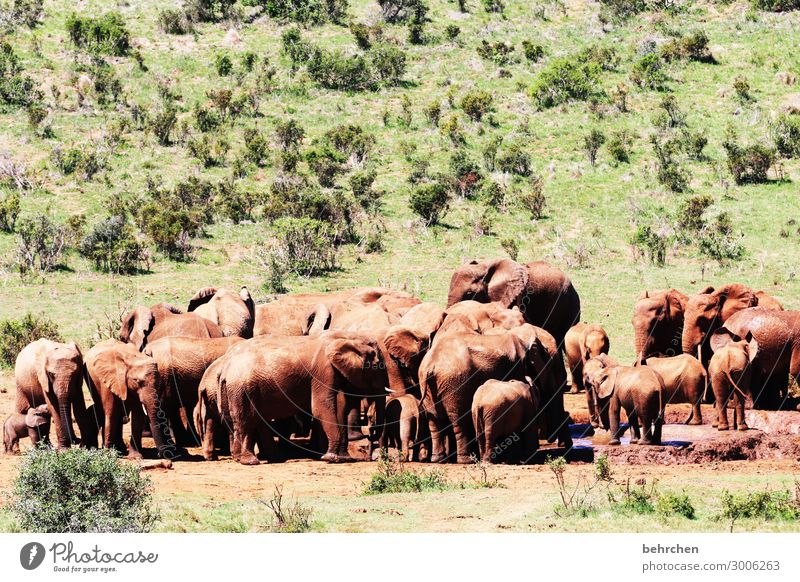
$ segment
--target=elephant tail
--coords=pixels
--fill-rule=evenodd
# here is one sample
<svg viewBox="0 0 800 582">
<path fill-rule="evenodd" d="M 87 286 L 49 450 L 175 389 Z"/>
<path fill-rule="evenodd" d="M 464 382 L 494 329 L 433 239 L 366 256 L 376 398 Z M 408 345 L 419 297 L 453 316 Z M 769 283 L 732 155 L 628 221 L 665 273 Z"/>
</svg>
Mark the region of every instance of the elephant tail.
<svg viewBox="0 0 800 582">
<path fill-rule="evenodd" d="M 476 441 L 478 445 L 479 453 L 482 457 L 486 448 L 484 424 L 484 416 L 480 407 L 475 407 L 472 412 Z"/>
<path fill-rule="evenodd" d="M 206 416 L 207 404 L 205 401 L 205 392 L 201 392 L 200 397 L 193 411 L 194 426 L 199 436 L 204 436 L 205 423 L 203 421 L 204 416 Z"/>
<path fill-rule="evenodd" d="M 420 395 L 419 404 L 421 410 L 426 410 L 424 402 L 430 385 L 435 385 L 435 378 L 434 371 L 431 369 L 420 370 Z M 432 393 L 431 398 L 435 397 Z"/>
<path fill-rule="evenodd" d="M 724 368 L 725 374 L 730 384 L 734 391 L 738 392 L 743 401 L 747 399 L 747 395 L 733 378 L 729 371 L 730 365 L 730 357 L 728 363 Z"/>
</svg>

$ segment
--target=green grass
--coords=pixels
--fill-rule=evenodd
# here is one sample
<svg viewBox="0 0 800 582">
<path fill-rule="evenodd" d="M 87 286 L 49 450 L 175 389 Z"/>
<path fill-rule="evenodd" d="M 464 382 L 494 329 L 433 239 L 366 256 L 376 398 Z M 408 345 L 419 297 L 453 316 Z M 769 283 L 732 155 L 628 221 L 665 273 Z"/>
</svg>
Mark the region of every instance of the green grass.
<svg viewBox="0 0 800 582">
<path fill-rule="evenodd" d="M 425 299 L 444 301 L 450 273 L 464 259 L 502 255 L 501 239 L 517 239 L 521 260 L 546 259 L 567 270 L 582 296 L 584 319 L 602 323 L 610 332 L 614 352 L 625 358 L 632 355 L 631 306 L 640 289 L 674 286 L 690 292 L 709 282 L 741 281 L 774 293 L 790 307 L 799 288 L 795 276 L 800 238 L 791 227 L 789 239 L 778 236 L 796 203 L 796 187 L 791 181 L 736 188 L 727 172 L 721 143 L 726 126 L 733 122 L 744 140 L 766 138 L 765 121 L 793 89 L 774 80 L 776 71 L 800 72 L 793 34 L 800 14 L 759 14 L 755 22 L 745 19 L 747 4 L 686 3 L 689 8 L 675 16 L 649 14 L 602 34 L 595 3 L 567 2 L 567 15 L 547 9 L 547 20 L 538 19 L 522 2 L 508 2 L 505 20 L 476 9 L 464 19 L 450 2 L 432 0 L 429 32 L 437 41 L 421 46 L 405 45 L 409 58 L 406 87 L 354 94 L 322 90 L 307 81 L 305 95 L 293 90 L 303 77 L 291 77 L 280 51 L 280 25 L 263 18 L 240 29 L 242 44 L 230 49 L 221 46 L 227 29 L 221 24 L 200 24 L 197 35 L 169 36 L 158 30 L 154 18 L 166 2 L 131 2 L 119 8 L 149 70 L 140 72 L 131 58 L 112 60 L 130 102 L 153 103 L 157 76 L 171 78 L 182 95 L 180 116 L 186 118 L 207 89 L 223 84 L 213 67 L 217 54 L 250 51 L 269 58 L 277 70 L 278 91 L 262 100 L 262 118 L 238 120 L 226 130 L 236 152 L 241 146 L 243 128 L 255 125 L 269 134 L 277 121 L 292 116 L 307 130 L 306 145 L 339 122 L 356 122 L 376 135 L 377 187 L 386 192 L 384 215 L 388 230 L 384 253 L 365 255 L 347 247 L 340 271 L 312 280 L 289 281 L 291 291 L 331 289 L 363 284 L 403 287 Z M 730 212 L 749 252 L 744 260 L 724 268 L 701 258 L 691 249 L 670 250 L 664 269 L 634 261 L 627 241 L 632 231 L 629 207 L 675 209 L 685 196 L 666 193 L 655 181 L 652 149 L 648 142 L 652 115 L 662 94 L 630 88 L 630 113 L 597 117 L 584 102 L 536 112 L 527 91 L 550 58 L 569 54 L 593 43 L 619 47 L 623 64 L 601 76 L 604 90 L 626 81 L 637 43 L 647 36 L 705 29 L 718 64 L 676 63 L 669 67 L 670 87 L 687 116 L 688 127 L 708 135 L 707 162 L 689 162 L 694 193 L 714 196 L 711 215 L 723 210 Z M 181 265 L 158 258 L 150 273 L 133 277 L 111 277 L 93 272 L 87 262 L 73 255 L 68 262 L 71 270 L 24 282 L 8 268 L 3 276 L 6 291 L 0 318 L 31 309 L 53 316 L 66 336 L 88 344 L 97 322 L 120 301 L 148 303 L 166 299 L 181 304 L 199 287 L 209 284 L 262 286 L 265 277 L 248 258 L 250 246 L 261 236 L 264 225 L 219 223 L 208 228 L 208 237 L 198 240 L 196 262 Z M 496 127 L 461 119 L 472 156 L 480 160 L 480 148 L 496 135 L 510 141 L 524 137 L 536 173 L 543 176 L 548 204 L 545 219 L 531 222 L 521 208 L 499 215 L 491 236 L 474 236 L 472 224 L 483 211 L 479 202 L 457 201 L 441 227 L 425 228 L 416 224 L 408 207 L 410 165 L 401 153 L 404 143 L 415 143 L 417 156 L 431 159 L 433 172 L 446 169 L 451 146 L 424 117 L 422 110 L 433 98 L 443 101 L 443 119 L 449 115 L 446 96 L 452 90 L 457 104 L 471 90 L 486 90 L 494 96 Z M 29 164 L 45 190 L 23 198 L 23 215 L 49 208 L 57 217 L 85 211 L 91 223 L 101 217 L 104 200 L 121 192 L 141 192 L 147 175 L 162 175 L 168 183 L 193 173 L 222 178 L 229 168 L 201 169 L 182 146 L 160 147 L 152 136 L 133 131 L 102 175 L 85 184 L 57 174 L 48 159 L 56 143 L 79 144 L 98 136 L 107 122 L 123 115 L 110 108 L 76 109 L 68 89 L 64 107 L 52 111 L 54 139 L 33 137 L 23 110 L 0 113 L 0 149 Z M 75 69 L 63 24 L 70 2 L 46 2 L 46 19 L 32 32 L 22 28 L 10 36 L 27 69 L 46 90 L 54 81 L 64 87 Z M 596 168 L 588 165 L 582 140 L 590 127 L 610 133 L 625 128 L 635 136 L 630 164 L 612 165 L 609 153 L 601 147 Z M 483 39 L 513 42 L 520 62 L 506 67 L 511 76 L 498 78 L 496 65 L 481 59 L 474 50 Z M 346 28 L 330 25 L 304 31 L 305 38 L 325 46 L 351 49 L 355 44 Z M 521 43 L 526 39 L 544 39 L 547 57 L 533 65 L 523 58 Z M 755 101 L 740 105 L 731 88 L 735 76 L 747 76 Z M 266 189 L 276 170 L 270 166 L 241 181 L 247 188 Z M 375 18 L 375 2 L 354 0 L 349 13 L 359 22 Z M 412 101 L 412 121 L 409 128 L 398 125 L 403 95 Z M 116 7 L 115 3 L 95 0 L 81 8 L 86 13 L 99 14 Z M 445 41 L 444 28 L 455 21 L 463 30 L 458 44 Z M 0 255 L 7 257 L 16 243 L 13 235 L 1 234 Z M 789 179 L 799 180 L 797 161 L 787 161 L 782 165 Z M 405 42 L 406 28 L 388 26 L 385 34 Z M 575 266 L 575 249 L 589 253 L 584 268 Z M 41 45 L 41 57 L 32 52 L 34 35 Z M 383 112 L 389 111 L 389 126 L 382 125 Z"/>
</svg>

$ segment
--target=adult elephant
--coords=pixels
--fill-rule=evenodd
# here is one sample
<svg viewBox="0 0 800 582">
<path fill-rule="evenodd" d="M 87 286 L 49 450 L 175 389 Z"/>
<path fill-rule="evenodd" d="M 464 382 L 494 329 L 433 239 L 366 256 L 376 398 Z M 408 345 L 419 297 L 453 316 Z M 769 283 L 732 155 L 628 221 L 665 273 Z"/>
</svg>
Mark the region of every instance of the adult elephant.
<svg viewBox="0 0 800 582">
<path fill-rule="evenodd" d="M 163 395 L 165 410 L 177 444 L 185 446 L 194 446 L 200 443 L 200 438 L 194 431 L 193 414 L 198 398 L 198 387 L 205 371 L 212 363 L 227 352 L 230 347 L 245 340 L 237 336 L 213 338 L 170 337 L 149 342 L 142 352 L 153 358 L 157 363 L 159 375 L 159 393 Z"/>
<path fill-rule="evenodd" d="M 142 435 L 145 419 L 145 409 L 150 423 L 150 429 L 160 457 L 173 458 L 177 453 L 168 436 L 168 426 L 162 410 L 163 397 L 159 392 L 159 375 L 156 361 L 139 351 L 132 345 L 111 338 L 94 346 L 86 355 L 86 377 L 95 406 L 95 413 L 103 415 L 103 439 L 105 447 L 125 451 L 122 436 L 123 415 L 130 415 L 131 432 L 129 458 L 142 458 Z"/>
<path fill-rule="evenodd" d="M 545 262 L 536 262 L 521 264 L 509 259 L 495 259 L 482 262 L 472 261 L 456 270 L 452 275 L 447 304 L 448 308 L 461 301 L 472 300 L 483 303 L 497 302 L 506 307 L 518 306 L 528 323 L 544 328 L 553 335 L 560 347 L 569 328 L 580 321 L 580 298 L 571 281 L 561 270 Z"/>
<path fill-rule="evenodd" d="M 734 283 L 717 288 L 710 286 L 689 297 L 686 306 L 682 342 L 683 353 L 697 357 L 699 353 L 702 361 L 707 367 L 712 355 L 712 350 L 708 342 L 710 336 L 734 314 L 745 309 L 758 306 L 772 309 L 783 310 L 779 302 L 762 291 L 756 292 L 742 284 Z"/>
<path fill-rule="evenodd" d="M 544 330 L 526 324 L 513 330 L 494 329 L 484 334 L 476 333 L 464 321 L 461 328 L 452 327 L 445 333 L 437 336 L 421 364 L 419 374 L 422 406 L 428 418 L 432 441 L 431 462 L 442 462 L 455 453 L 456 463 L 469 463 L 474 449 L 474 428 L 471 421 L 471 407 L 475 391 L 485 382 L 492 379 L 525 381 L 528 377 L 541 384 L 543 399 L 547 404 L 545 414 L 548 420 L 548 430 L 558 431 L 561 444 L 567 445 L 571 443 L 564 417 L 558 414 L 559 402 L 563 413 L 563 398 L 561 387 L 566 375 L 563 363 L 550 356 L 560 356 L 553 336 Z M 553 355 L 546 349 L 541 339 L 546 334 L 551 340 Z M 562 374 L 558 380 L 553 379 L 557 370 Z M 449 452 L 445 447 L 445 438 L 448 444 Z"/>
<path fill-rule="evenodd" d="M 191 299 L 187 311 L 195 313 L 218 325 L 224 336 L 238 336 L 244 338 L 252 338 L 255 318 L 255 305 L 247 287 L 243 286 L 239 293 L 224 288 L 208 287 L 199 290 Z"/>
<path fill-rule="evenodd" d="M 362 303 L 377 303 L 387 311 L 399 317 L 407 310 L 420 301 L 406 293 L 378 287 L 360 287 L 328 293 L 319 293 L 286 295 L 268 303 L 256 306 L 254 336 L 269 335 L 297 336 L 306 335 L 314 323 L 318 306 L 323 303 L 329 311 L 341 301 L 353 300 Z"/>
<path fill-rule="evenodd" d="M 758 349 L 752 364 L 751 388 L 754 408 L 777 409 L 782 405 L 787 395 L 789 378 L 790 376 L 796 381 L 800 380 L 800 311 L 776 311 L 758 307 L 743 310 L 733 315 L 712 335 L 712 341 L 723 343 L 717 336 L 727 336 L 727 341 L 740 341 L 747 337 L 755 339 Z"/>
<path fill-rule="evenodd" d="M 664 291 L 643 291 L 634 305 L 634 314 L 632 320 L 635 336 L 635 350 L 639 361 L 652 356 L 674 356 L 681 353 L 681 342 L 684 326 L 685 312 L 688 296 L 675 289 L 671 289 Z"/>
<path fill-rule="evenodd" d="M 310 413 L 319 423 L 327 438 L 327 450 L 321 459 L 330 462 L 352 461 L 348 453 L 347 418 L 349 410 L 358 406 L 362 397 L 384 397 L 389 384 L 384 357 L 377 341 L 368 335 L 350 332 L 325 332 L 319 336 L 284 338 L 281 344 L 267 345 L 254 340 L 237 348 L 228 356 L 220 374 L 218 403 L 223 417 L 231 420 L 235 441 L 241 448 L 238 457 L 240 463 L 250 465 L 259 463 L 254 451 L 257 438 L 272 440 L 267 422 L 293 416 L 298 413 Z"/>
<path fill-rule="evenodd" d="M 222 329 L 218 325 L 196 313 L 184 313 L 179 309 L 169 304 L 160 303 L 150 307 L 138 306 L 124 317 L 121 323 L 119 338 L 123 343 L 130 343 L 140 351 L 144 349 L 148 342 L 165 337 L 173 336 L 203 338 L 212 338 L 223 337 Z"/>
<path fill-rule="evenodd" d="M 16 402 L 16 412 L 24 414 L 31 408 L 47 404 L 56 432 L 56 441 L 58 449 L 65 449 L 77 442 L 72 423 L 73 413 L 80 431 L 81 443 L 85 446 L 97 447 L 97 429 L 88 416 L 82 388 L 83 384 L 83 359 L 81 351 L 75 343 L 62 343 L 44 339 L 39 339 L 29 344 L 20 351 L 15 363 Z"/>
</svg>

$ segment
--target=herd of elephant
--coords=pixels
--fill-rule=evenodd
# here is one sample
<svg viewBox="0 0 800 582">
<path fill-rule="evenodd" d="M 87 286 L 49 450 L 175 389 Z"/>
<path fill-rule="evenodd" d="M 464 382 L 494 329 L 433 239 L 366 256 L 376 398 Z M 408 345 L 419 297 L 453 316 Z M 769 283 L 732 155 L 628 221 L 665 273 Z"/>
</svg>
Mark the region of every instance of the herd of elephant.
<svg viewBox="0 0 800 582">
<path fill-rule="evenodd" d="M 675 290 L 643 293 L 635 303 L 633 320 L 637 356 L 634 366 L 621 365 L 608 355 L 611 342 L 601 325 L 581 323 L 580 297 L 565 273 L 544 262 L 521 264 L 507 258 L 464 264 L 453 273 L 445 308 L 393 289 L 357 288 L 338 292 L 288 295 L 256 306 L 245 286 L 238 292 L 212 287 L 202 289 L 189 301 L 186 311 L 165 303 L 135 309 L 122 318 L 119 338 L 102 341 L 83 354 L 77 344 L 38 339 L 20 351 L 15 367 L 16 411 L 4 424 L 6 452 L 17 451 L 19 438 L 29 436 L 34 443 L 47 436 L 52 421 L 57 448 L 104 445 L 141 458 L 143 434 L 150 432 L 160 457 L 175 458 L 184 453 L 183 447 L 201 445 L 205 460 L 225 452 L 246 466 L 286 455 L 285 442 L 305 442 L 327 462 L 348 461 L 351 440 L 368 438 L 370 448 L 396 446 L 407 459 L 466 463 L 477 455 L 486 462 L 529 460 L 542 439 L 571 447 L 570 416 L 564 406 L 564 389 L 585 390 L 591 423 L 611 431 L 611 445 L 621 442 L 621 410 L 625 410 L 633 442 L 659 444 L 666 403 L 691 403 L 690 423 L 701 424 L 701 403 L 711 386 L 718 407 L 717 428 L 728 429 L 727 406 L 734 402 L 734 426 L 744 430 L 744 403 L 749 397 L 757 407 L 776 408 L 786 399 L 789 377 L 800 374 L 800 312 L 784 310 L 775 299 L 739 284 L 705 289 L 692 297 Z M 130 422 L 129 448 L 122 440 L 123 423 Z M 88 407 L 84 399 L 84 381 L 93 401 Z"/>
</svg>

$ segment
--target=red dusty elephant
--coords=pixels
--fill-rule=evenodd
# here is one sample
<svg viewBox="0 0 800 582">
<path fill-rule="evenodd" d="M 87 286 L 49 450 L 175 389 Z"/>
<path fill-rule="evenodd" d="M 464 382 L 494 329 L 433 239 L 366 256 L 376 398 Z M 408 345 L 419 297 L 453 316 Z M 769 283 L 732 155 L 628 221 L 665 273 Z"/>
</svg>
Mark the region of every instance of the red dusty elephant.
<svg viewBox="0 0 800 582">
<path fill-rule="evenodd" d="M 680 291 L 673 289 L 663 291 L 643 291 L 635 303 L 632 321 L 635 337 L 635 350 L 639 361 L 652 356 L 674 356 L 681 353 L 681 339 L 683 334 L 685 313 L 688 297 Z"/>
<path fill-rule="evenodd" d="M 140 351 L 151 341 L 169 336 L 207 338 L 216 338 L 224 336 L 222 329 L 215 323 L 195 313 L 184 313 L 176 307 L 165 303 L 160 303 L 148 308 L 140 305 L 124 316 L 121 325 L 119 339 L 125 343 L 130 343 Z"/>
</svg>

